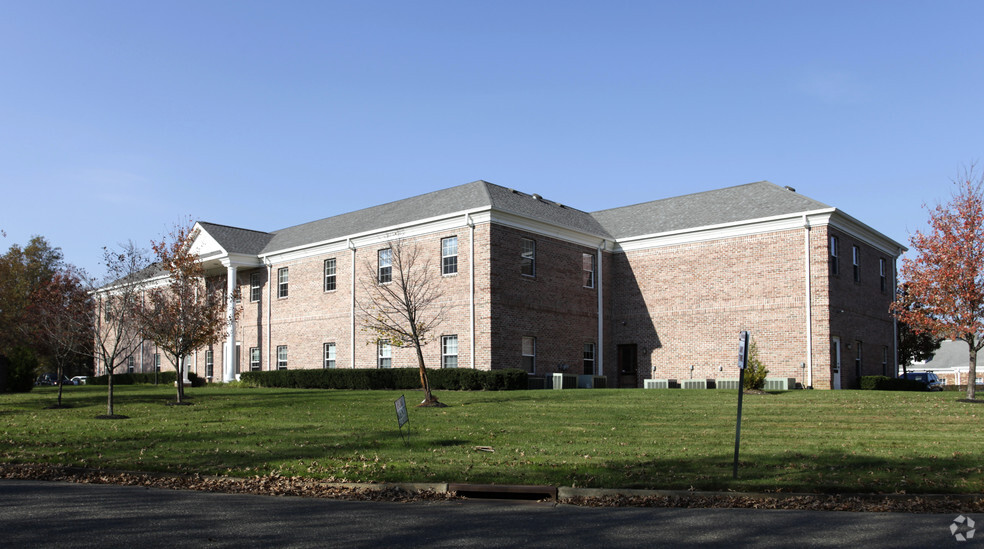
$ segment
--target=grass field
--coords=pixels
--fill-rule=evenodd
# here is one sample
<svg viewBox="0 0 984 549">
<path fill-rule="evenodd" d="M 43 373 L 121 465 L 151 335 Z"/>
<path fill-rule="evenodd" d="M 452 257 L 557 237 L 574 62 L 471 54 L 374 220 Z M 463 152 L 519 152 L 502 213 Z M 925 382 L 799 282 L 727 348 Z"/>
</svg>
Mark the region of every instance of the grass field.
<svg viewBox="0 0 984 549">
<path fill-rule="evenodd" d="M 397 428 L 394 400 L 404 393 L 214 387 L 187 389 L 192 406 L 172 406 L 174 387 L 117 386 L 116 412 L 130 419 L 101 421 L 94 417 L 105 413 L 105 386 L 66 387 L 64 401 L 70 408 L 52 409 L 57 388 L 37 388 L 29 394 L 0 395 L 0 462 L 59 464 L 113 469 L 248 476 L 273 474 L 355 482 L 458 482 L 630 488 L 805 492 L 984 493 L 982 405 L 959 403 L 955 394 L 858 391 L 797 391 L 744 397 L 739 480 L 732 480 L 737 391 L 689 390 L 587 390 L 495 392 L 439 392 L 446 409 L 413 409 L 420 393 L 409 391 L 410 447 L 405 447 Z M 490 446 L 495 452 L 476 451 L 477 446 Z"/>
</svg>

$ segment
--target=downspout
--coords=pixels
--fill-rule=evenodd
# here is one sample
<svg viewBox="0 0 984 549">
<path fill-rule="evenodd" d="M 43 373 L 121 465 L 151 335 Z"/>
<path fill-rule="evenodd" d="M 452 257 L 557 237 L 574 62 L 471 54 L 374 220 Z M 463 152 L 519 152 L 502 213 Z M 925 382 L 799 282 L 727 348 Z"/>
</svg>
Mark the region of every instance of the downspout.
<svg viewBox="0 0 984 549">
<path fill-rule="evenodd" d="M 813 388 L 813 357 L 812 346 L 813 342 L 812 321 L 812 292 L 811 269 L 811 226 L 807 215 L 803 214 L 803 221 L 804 230 L 805 262 L 806 334 L 807 388 Z"/>
<path fill-rule="evenodd" d="M 351 239 L 347 239 L 347 245 L 351 252 L 351 272 L 350 281 L 351 289 L 350 315 L 351 319 L 350 342 L 350 363 L 353 370 L 356 366 L 355 342 L 356 338 L 355 334 L 356 326 L 356 292 L 355 288 L 356 284 L 356 248 Z"/>
<path fill-rule="evenodd" d="M 470 214 L 466 214 L 465 219 L 466 224 L 469 228 L 470 255 L 469 262 L 469 287 L 470 295 L 469 299 L 470 345 L 470 368 L 476 369 L 475 358 L 475 352 L 476 346 L 475 337 L 476 335 L 475 322 L 475 246 L 474 242 L 475 236 L 475 225 L 470 216 Z"/>
<path fill-rule="evenodd" d="M 596 375 L 604 375 L 604 337 L 603 333 L 604 321 L 603 292 L 603 269 L 602 252 L 608 242 L 603 239 L 599 245 L 597 251 L 597 298 L 598 320 L 598 339 L 596 369 Z"/>
<path fill-rule="evenodd" d="M 894 357 L 893 372 L 893 378 L 898 377 L 898 350 L 898 321 L 893 313 L 893 353 Z M 898 295 L 898 283 L 897 278 L 898 274 L 897 269 L 897 259 L 902 255 L 903 251 L 899 249 L 895 258 L 893 258 L 893 275 L 892 298 L 894 302 Z M 959 386 L 959 372 L 957 372 L 956 381 Z"/>
</svg>

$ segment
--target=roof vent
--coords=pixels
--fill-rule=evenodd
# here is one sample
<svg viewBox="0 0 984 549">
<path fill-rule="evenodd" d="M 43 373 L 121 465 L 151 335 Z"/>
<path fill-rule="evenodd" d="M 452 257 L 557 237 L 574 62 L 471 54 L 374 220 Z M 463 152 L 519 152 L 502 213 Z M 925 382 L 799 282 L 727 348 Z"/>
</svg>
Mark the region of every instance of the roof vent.
<svg viewBox="0 0 984 549">
<path fill-rule="evenodd" d="M 796 189 L 792 187 L 787 185 L 788 186 L 784 186 L 785 189 L 792 192 L 796 192 Z"/>
<path fill-rule="evenodd" d="M 532 197 L 537 200 L 542 200 L 543 198 L 541 195 L 534 193 L 533 192 Z"/>
</svg>

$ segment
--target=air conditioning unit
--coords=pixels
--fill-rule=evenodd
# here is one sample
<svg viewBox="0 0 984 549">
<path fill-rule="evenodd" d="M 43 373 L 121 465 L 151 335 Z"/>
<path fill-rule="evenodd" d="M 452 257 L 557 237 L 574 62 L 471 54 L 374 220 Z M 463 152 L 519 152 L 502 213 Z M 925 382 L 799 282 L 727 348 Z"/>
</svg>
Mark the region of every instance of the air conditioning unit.
<svg viewBox="0 0 984 549">
<path fill-rule="evenodd" d="M 667 379 L 644 379 L 644 389 L 668 389 L 671 382 Z"/>
<path fill-rule="evenodd" d="M 690 379 L 681 381 L 681 388 L 686 389 L 707 389 L 708 385 L 708 380 L 698 380 Z"/>
<path fill-rule="evenodd" d="M 740 388 L 740 379 L 720 379 L 716 381 L 716 389 L 723 389 L 736 390 Z"/>
<path fill-rule="evenodd" d="M 795 389 L 796 385 L 795 378 L 766 378 L 765 383 L 764 390 L 769 391 L 783 391 Z"/>
<path fill-rule="evenodd" d="M 574 389 L 578 387 L 578 376 L 573 374 L 555 373 L 547 377 L 548 383 L 552 381 L 552 389 Z"/>
<path fill-rule="evenodd" d="M 603 376 L 587 375 L 577 375 L 577 388 L 607 388 L 607 378 Z"/>
</svg>

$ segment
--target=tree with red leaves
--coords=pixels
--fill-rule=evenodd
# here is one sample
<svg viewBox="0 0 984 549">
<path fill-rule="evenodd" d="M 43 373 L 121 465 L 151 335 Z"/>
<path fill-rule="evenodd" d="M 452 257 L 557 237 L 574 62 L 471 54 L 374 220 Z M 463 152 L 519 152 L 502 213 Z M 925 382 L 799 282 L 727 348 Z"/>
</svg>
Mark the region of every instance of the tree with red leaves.
<svg viewBox="0 0 984 549">
<path fill-rule="evenodd" d="M 177 404 L 184 403 L 184 360 L 197 349 L 217 343 L 223 339 L 226 322 L 226 301 L 221 290 L 206 283 L 205 270 L 198 256 L 190 249 L 196 235 L 192 226 L 177 227 L 160 241 L 152 242 L 152 248 L 157 260 L 157 266 L 168 276 L 163 284 L 150 287 L 136 310 L 139 325 L 144 336 L 155 343 L 174 364 L 177 372 Z"/>
<path fill-rule="evenodd" d="M 905 283 L 906 290 L 892 306 L 895 316 L 918 333 L 927 333 L 939 338 L 966 341 L 969 347 L 969 367 L 967 399 L 974 400 L 978 351 L 984 346 L 984 176 L 975 175 L 973 166 L 954 182 L 956 188 L 949 203 L 938 205 L 930 210 L 929 228 L 927 232 L 918 231 L 909 239 L 916 257 L 904 259 L 900 274 Z"/>
<path fill-rule="evenodd" d="M 63 381 L 67 367 L 77 361 L 80 356 L 92 356 L 93 332 L 90 320 L 90 312 L 94 306 L 92 298 L 84 284 L 84 274 L 78 272 L 71 266 L 66 266 L 57 272 L 34 292 L 28 310 L 29 323 L 35 331 L 35 339 L 40 345 L 45 355 L 49 357 L 55 365 L 59 388 L 57 402 L 58 407 L 62 406 Z"/>
</svg>

